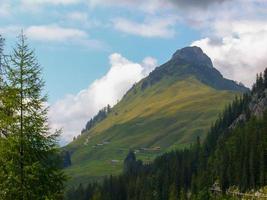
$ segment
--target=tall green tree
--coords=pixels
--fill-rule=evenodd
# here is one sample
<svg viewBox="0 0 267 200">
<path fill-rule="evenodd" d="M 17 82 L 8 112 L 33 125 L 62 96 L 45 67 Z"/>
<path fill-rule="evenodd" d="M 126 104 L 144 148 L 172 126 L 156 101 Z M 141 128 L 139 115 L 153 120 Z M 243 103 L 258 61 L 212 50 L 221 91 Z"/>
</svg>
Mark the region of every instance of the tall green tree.
<svg viewBox="0 0 267 200">
<path fill-rule="evenodd" d="M 4 113 L 0 119 L 0 129 L 4 129 L 8 133 L 6 137 L 1 139 L 0 144 L 0 199 L 11 200 L 17 199 L 26 200 L 46 200 L 63 199 L 63 186 L 65 177 L 60 168 L 60 162 L 58 152 L 57 139 L 60 132 L 50 133 L 47 116 L 48 110 L 45 106 L 47 98 L 43 93 L 44 83 L 41 76 L 41 70 L 34 53 L 27 45 L 25 37 L 23 33 L 19 36 L 19 40 L 11 56 L 10 62 L 6 67 L 6 85 L 3 90 L 6 95 L 2 98 L 3 104 L 3 109 L 10 111 L 8 116 Z"/>
<path fill-rule="evenodd" d="M 167 199 L 172 200 L 178 200 L 178 194 L 175 184 L 173 184 L 170 186 L 169 193 L 169 198 Z"/>
<path fill-rule="evenodd" d="M 266 89 L 267 87 L 267 68 L 265 68 L 264 73 L 264 85 Z"/>
<path fill-rule="evenodd" d="M 4 39 L 0 34 L 0 92 L 3 86 L 3 68 L 4 52 Z"/>
</svg>

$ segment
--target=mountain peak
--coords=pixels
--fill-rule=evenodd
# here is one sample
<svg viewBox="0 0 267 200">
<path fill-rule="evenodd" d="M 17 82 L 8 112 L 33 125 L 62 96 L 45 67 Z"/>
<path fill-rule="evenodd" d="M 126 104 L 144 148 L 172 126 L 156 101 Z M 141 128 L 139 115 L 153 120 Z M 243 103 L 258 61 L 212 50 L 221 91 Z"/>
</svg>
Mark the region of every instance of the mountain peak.
<svg viewBox="0 0 267 200">
<path fill-rule="evenodd" d="M 240 85 L 233 81 L 225 78 L 222 75 L 216 68 L 214 68 L 211 60 L 202 50 L 202 49 L 196 46 L 192 46 L 190 47 L 186 47 L 176 51 L 170 60 L 164 64 L 158 67 L 145 78 L 142 84 L 142 90 L 158 82 L 165 77 L 167 77 L 178 80 L 184 79 L 188 77 L 193 76 L 197 79 L 203 83 L 212 87 L 219 90 L 228 90 L 245 92 L 249 89 L 241 85 Z"/>
<path fill-rule="evenodd" d="M 201 65 L 206 67 L 213 68 L 213 65 L 211 59 L 204 53 L 200 47 L 194 46 L 190 46 L 192 47 L 186 47 L 178 50 L 173 54 L 172 59 L 173 60 L 183 60 L 185 63 L 197 65 Z"/>
</svg>

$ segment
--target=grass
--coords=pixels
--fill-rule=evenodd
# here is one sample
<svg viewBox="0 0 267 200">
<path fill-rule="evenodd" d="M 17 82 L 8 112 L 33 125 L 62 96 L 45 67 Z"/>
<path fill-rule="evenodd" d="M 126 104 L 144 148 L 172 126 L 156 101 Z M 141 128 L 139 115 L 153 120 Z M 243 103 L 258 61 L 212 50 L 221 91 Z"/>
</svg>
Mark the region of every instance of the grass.
<svg viewBox="0 0 267 200">
<path fill-rule="evenodd" d="M 137 157 L 145 162 L 149 162 L 164 152 L 179 148 L 183 148 L 195 141 L 198 136 L 204 138 L 210 125 L 217 118 L 218 113 L 222 111 L 226 104 L 233 100 L 237 93 L 226 91 L 220 91 L 203 84 L 193 77 L 189 77 L 186 79 L 175 81 L 171 78 L 166 78 L 154 85 L 142 91 L 141 88 L 142 81 L 135 86 L 112 110 L 108 117 L 97 125 L 87 133 L 81 136 L 65 148 L 72 152 L 72 166 L 65 170 L 67 174 L 71 177 L 68 183 L 69 186 L 74 185 L 81 182 L 85 183 L 91 180 L 97 180 L 104 176 L 112 174 L 118 174 L 122 171 L 123 160 L 130 149 L 136 150 L 142 148 L 147 148 L 160 147 L 159 151 L 145 151 L 137 153 Z M 104 141 L 108 143 L 102 145 Z M 86 144 L 87 138 L 90 138 Z"/>
</svg>

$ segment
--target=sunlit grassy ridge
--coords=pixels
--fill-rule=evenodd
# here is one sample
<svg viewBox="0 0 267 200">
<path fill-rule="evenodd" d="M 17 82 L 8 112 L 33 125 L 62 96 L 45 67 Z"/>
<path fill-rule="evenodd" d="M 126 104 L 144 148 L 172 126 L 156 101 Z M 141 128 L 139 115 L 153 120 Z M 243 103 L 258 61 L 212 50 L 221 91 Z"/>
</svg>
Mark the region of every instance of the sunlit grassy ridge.
<svg viewBox="0 0 267 200">
<path fill-rule="evenodd" d="M 112 110 L 105 119 L 93 128 L 66 147 L 66 149 L 72 152 L 72 166 L 66 169 L 67 174 L 71 175 L 70 184 L 74 184 L 82 182 L 86 182 L 91 178 L 97 178 L 112 174 L 118 174 L 122 169 L 122 162 L 130 148 L 137 151 L 137 157 L 145 161 L 149 161 L 163 152 L 176 148 L 182 148 L 196 140 L 197 136 L 204 138 L 207 131 L 211 124 L 217 117 L 219 112 L 222 111 L 225 105 L 233 100 L 237 93 L 235 92 L 214 89 L 202 83 L 192 76 L 181 79 L 174 78 L 170 76 L 163 79 L 157 83 L 143 90 L 141 89 L 142 81 L 135 85 L 117 105 Z"/>
</svg>

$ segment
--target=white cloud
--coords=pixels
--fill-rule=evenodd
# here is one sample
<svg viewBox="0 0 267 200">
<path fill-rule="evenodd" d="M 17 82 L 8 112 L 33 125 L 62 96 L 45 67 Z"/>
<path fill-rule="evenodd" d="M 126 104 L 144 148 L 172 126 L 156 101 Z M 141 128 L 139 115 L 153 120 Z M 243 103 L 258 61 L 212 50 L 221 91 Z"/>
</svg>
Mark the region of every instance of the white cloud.
<svg viewBox="0 0 267 200">
<path fill-rule="evenodd" d="M 126 19 L 122 18 L 118 18 L 113 20 L 113 25 L 115 29 L 123 32 L 126 33 L 139 36 L 150 38 L 151 37 L 170 38 L 174 36 L 175 34 L 174 26 L 176 22 L 176 19 L 172 17 L 159 18 L 155 18 L 151 17 L 153 18 L 147 19 L 142 23 L 136 22 Z"/>
<path fill-rule="evenodd" d="M 39 42 L 43 42 L 47 43 L 48 42 L 51 44 L 55 45 L 78 46 L 86 48 L 84 49 L 105 50 L 109 48 L 104 42 L 103 44 L 103 42 L 89 37 L 88 33 L 80 29 L 71 28 L 67 28 L 56 25 L 42 25 L 25 27 L 17 25 L 9 25 L 11 26 L 6 26 L 0 27 L 0 34 L 1 34 L 5 37 L 14 37 L 18 35 L 23 30 L 26 35 L 30 40 L 34 40 Z"/>
<path fill-rule="evenodd" d="M 11 5 L 10 4 L 6 2 L 2 2 L 0 5 L 0 17 L 5 17 L 10 16 L 11 10 Z"/>
<path fill-rule="evenodd" d="M 113 6 L 120 7 L 125 6 L 131 9 L 138 9 L 148 13 L 154 13 L 160 11 L 164 11 L 172 9 L 182 9 L 186 8 L 187 9 L 191 8 L 196 9 L 204 9 L 215 4 L 221 4 L 231 0 L 144 0 L 92 0 L 88 0 L 89 4 L 92 6 Z"/>
<path fill-rule="evenodd" d="M 76 4 L 82 1 L 80 0 L 22 0 L 22 4 L 27 5 L 42 5 L 46 4 L 59 5 L 65 5 Z"/>
<path fill-rule="evenodd" d="M 8 25 L 10 26 L 6 26 L 0 27 L 0 34 L 3 35 L 4 38 L 10 37 L 14 37 L 18 36 L 21 31 L 23 28 L 23 27 L 16 25 Z"/>
<path fill-rule="evenodd" d="M 66 28 L 61 27 L 56 25 L 42 25 L 40 26 L 32 26 L 28 27 L 25 31 L 26 35 L 35 40 L 48 41 L 64 41 L 77 39 L 83 39 L 87 37 L 87 33 L 83 31 L 78 29 Z"/>
<path fill-rule="evenodd" d="M 193 45 L 200 46 L 212 59 L 215 65 L 225 76 L 234 80 L 240 81 L 244 83 L 250 87 L 255 80 L 256 73 L 262 72 L 267 66 L 267 25 L 266 21 L 245 21 L 221 21 L 215 22 L 214 27 L 214 34 L 209 37 L 193 42 L 192 46 Z"/>
<path fill-rule="evenodd" d="M 68 25 L 69 24 L 73 26 L 80 27 L 82 26 L 85 29 L 90 29 L 92 30 L 94 28 L 103 27 L 107 26 L 104 24 L 99 20 L 95 18 L 91 17 L 89 17 L 88 13 L 80 11 L 74 11 L 66 14 L 60 14 L 61 18 L 61 22 L 66 24 L 66 20 Z"/>
<path fill-rule="evenodd" d="M 66 17 L 71 20 L 81 22 L 86 22 L 88 21 L 88 17 L 86 13 L 85 12 L 81 12 L 75 11 L 76 12 L 72 12 L 68 14 L 67 15 Z"/>
<path fill-rule="evenodd" d="M 87 88 L 75 95 L 68 95 L 63 99 L 58 101 L 53 105 L 51 106 L 49 116 L 52 128 L 55 129 L 63 128 L 63 141 L 67 142 L 71 141 L 73 137 L 78 135 L 83 127 L 84 127 L 86 122 L 92 117 L 102 108 L 108 104 L 113 105 L 119 100 L 120 100 L 127 90 L 136 82 L 147 76 L 149 72 L 155 68 L 157 64 L 156 60 L 150 57 L 145 58 L 141 63 L 136 63 L 128 60 L 119 54 L 115 53 L 109 57 L 111 67 L 105 76 L 95 81 Z"/>
<path fill-rule="evenodd" d="M 106 6 L 121 7 L 125 7 L 131 9 L 137 9 L 144 12 L 149 13 L 154 13 L 158 11 L 160 9 L 168 9 L 172 7 L 174 5 L 170 2 L 173 0 L 145 0 L 147 1 L 141 0 L 88 0 L 89 4 L 91 7 L 100 6 Z"/>
</svg>

